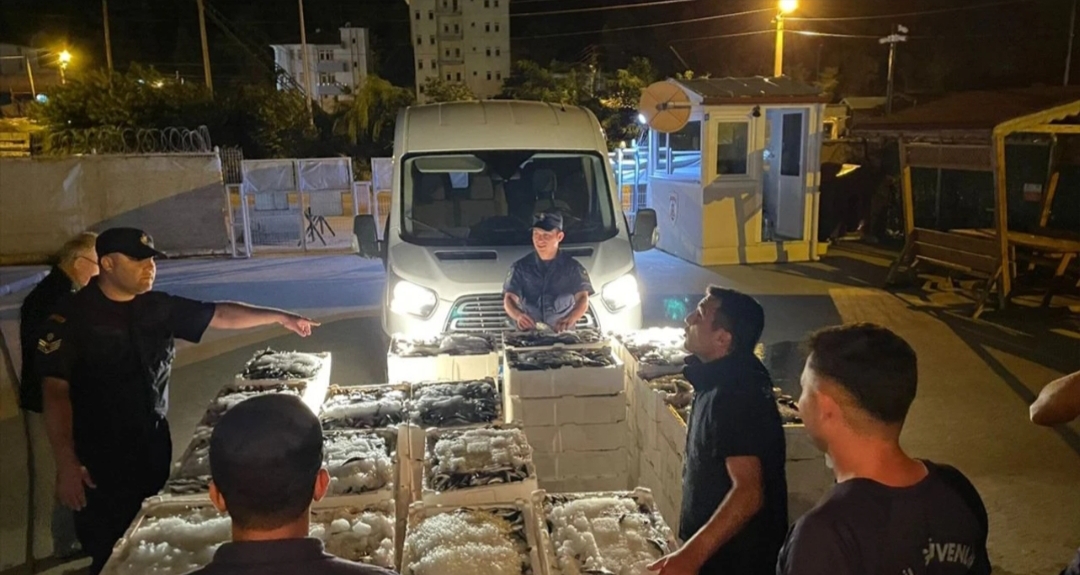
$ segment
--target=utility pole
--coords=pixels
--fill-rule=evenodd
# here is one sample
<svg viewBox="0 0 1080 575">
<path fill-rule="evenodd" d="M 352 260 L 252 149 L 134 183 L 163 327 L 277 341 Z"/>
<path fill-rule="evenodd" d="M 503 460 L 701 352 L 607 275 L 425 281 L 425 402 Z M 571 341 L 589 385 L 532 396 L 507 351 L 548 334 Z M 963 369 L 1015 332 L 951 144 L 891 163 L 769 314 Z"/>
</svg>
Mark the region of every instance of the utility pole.
<svg viewBox="0 0 1080 575">
<path fill-rule="evenodd" d="M 29 83 L 32 95 L 32 97 L 36 100 L 37 96 L 31 66 L 31 62 L 28 56 L 24 55 L 23 57 L 25 61 Z"/>
<path fill-rule="evenodd" d="M 111 47 L 111 40 L 109 22 L 109 16 L 107 4 L 107 0 L 102 0 L 102 6 L 104 26 L 105 44 L 108 74 L 110 78 L 110 84 L 113 71 L 113 57 Z"/>
<path fill-rule="evenodd" d="M 887 81 L 886 110 L 887 115 L 892 113 L 894 89 L 894 69 L 896 49 L 897 44 L 901 42 L 905 42 L 907 38 L 908 29 L 901 25 L 896 25 L 893 33 L 886 37 L 879 39 L 879 44 L 889 44 L 888 73 Z"/>
<path fill-rule="evenodd" d="M 199 21 L 205 81 L 206 86 L 212 97 L 213 89 L 210 62 L 205 17 L 204 0 L 196 0 L 198 8 Z"/>
<path fill-rule="evenodd" d="M 1068 86 L 1070 79 L 1070 72 L 1071 62 L 1075 32 L 1077 4 L 1077 0 L 1073 0 L 1070 18 L 1070 28 L 1067 52 L 1066 59 L 1063 85 Z"/>
<path fill-rule="evenodd" d="M 778 4 L 778 11 L 775 18 L 776 26 L 776 32 L 774 62 L 774 69 L 773 73 L 774 77 L 779 77 L 783 75 L 784 26 L 784 16 L 796 10 L 798 6 L 798 0 L 780 0 Z"/>
<path fill-rule="evenodd" d="M 304 68 L 304 74 L 305 88 L 307 92 L 306 98 L 309 115 L 309 119 L 313 125 L 313 117 L 312 100 L 314 96 L 314 92 L 312 88 L 312 67 L 311 69 L 306 39 L 306 30 L 304 16 L 303 0 L 298 0 L 301 40 L 302 63 Z"/>
</svg>

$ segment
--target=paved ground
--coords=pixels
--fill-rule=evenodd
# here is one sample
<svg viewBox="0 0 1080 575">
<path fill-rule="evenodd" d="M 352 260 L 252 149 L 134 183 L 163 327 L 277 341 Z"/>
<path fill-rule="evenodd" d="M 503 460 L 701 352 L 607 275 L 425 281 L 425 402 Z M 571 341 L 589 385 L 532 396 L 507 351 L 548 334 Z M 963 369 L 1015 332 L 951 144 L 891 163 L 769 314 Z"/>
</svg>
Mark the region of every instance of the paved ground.
<svg viewBox="0 0 1080 575">
<path fill-rule="evenodd" d="M 802 359 L 797 345 L 810 330 L 844 321 L 873 321 L 890 326 L 912 342 L 920 357 L 920 390 L 904 436 L 904 445 L 916 455 L 957 465 L 971 477 L 986 501 L 991 521 L 991 555 L 998 573 L 1007 575 L 1056 573 L 1080 543 L 1080 425 L 1047 431 L 1027 422 L 1027 406 L 1042 385 L 1063 373 L 1080 369 L 1080 320 L 1066 309 L 1046 311 L 1022 306 L 973 321 L 966 317 L 967 303 L 954 292 L 914 289 L 894 294 L 878 290 L 888 262 L 875 254 L 836 251 L 819 263 L 701 269 L 656 251 L 639 255 L 647 325 L 677 321 L 710 282 L 737 288 L 757 296 L 766 308 L 767 324 L 764 338 L 774 376 L 786 387 L 795 386 Z M 314 337 L 302 340 L 277 329 L 210 334 L 201 345 L 181 348 L 174 374 L 171 419 L 178 455 L 207 402 L 255 350 L 263 346 L 333 353 L 333 381 L 342 384 L 372 383 L 385 380 L 385 347 L 376 311 L 384 280 L 381 264 L 349 256 L 311 256 L 304 258 L 263 258 L 252 260 L 188 260 L 163 263 L 158 288 L 201 299 L 231 299 L 298 310 L 325 321 Z M 0 397 L 0 457 L 2 464 L 0 502 L 0 568 L 21 548 L 23 518 L 21 447 L 6 439 L 21 433 L 8 397 Z M 21 295 L 0 298 L 0 319 L 6 335 L 15 333 L 12 312 Z"/>
</svg>

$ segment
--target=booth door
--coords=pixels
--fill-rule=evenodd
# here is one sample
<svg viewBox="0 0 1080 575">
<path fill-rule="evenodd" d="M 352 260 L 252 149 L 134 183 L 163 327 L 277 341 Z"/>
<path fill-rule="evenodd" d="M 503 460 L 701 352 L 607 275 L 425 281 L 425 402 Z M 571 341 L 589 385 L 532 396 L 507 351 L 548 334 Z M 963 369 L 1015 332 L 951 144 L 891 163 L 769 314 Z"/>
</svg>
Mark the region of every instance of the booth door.
<svg viewBox="0 0 1080 575">
<path fill-rule="evenodd" d="M 805 227 L 806 173 L 805 163 L 807 132 L 807 109 L 776 109 L 767 111 L 767 116 L 770 126 L 767 132 L 769 136 L 768 148 L 771 159 L 766 186 L 766 196 L 770 199 L 775 216 L 775 232 L 779 239 L 790 240 L 803 240 Z"/>
</svg>

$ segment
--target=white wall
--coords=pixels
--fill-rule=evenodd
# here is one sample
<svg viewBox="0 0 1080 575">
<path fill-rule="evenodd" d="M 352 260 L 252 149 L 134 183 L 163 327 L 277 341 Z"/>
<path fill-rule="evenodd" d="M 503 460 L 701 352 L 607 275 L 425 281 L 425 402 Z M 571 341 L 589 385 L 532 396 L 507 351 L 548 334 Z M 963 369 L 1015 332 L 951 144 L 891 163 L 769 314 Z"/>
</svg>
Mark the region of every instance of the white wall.
<svg viewBox="0 0 1080 575">
<path fill-rule="evenodd" d="M 430 76 L 446 80 L 465 83 L 478 98 L 490 98 L 501 93 L 503 82 L 509 77 L 511 64 L 510 41 L 509 0 L 411 0 L 409 10 L 411 29 L 410 41 L 415 53 L 416 88 L 420 101 L 425 100 L 419 89 Z"/>
</svg>

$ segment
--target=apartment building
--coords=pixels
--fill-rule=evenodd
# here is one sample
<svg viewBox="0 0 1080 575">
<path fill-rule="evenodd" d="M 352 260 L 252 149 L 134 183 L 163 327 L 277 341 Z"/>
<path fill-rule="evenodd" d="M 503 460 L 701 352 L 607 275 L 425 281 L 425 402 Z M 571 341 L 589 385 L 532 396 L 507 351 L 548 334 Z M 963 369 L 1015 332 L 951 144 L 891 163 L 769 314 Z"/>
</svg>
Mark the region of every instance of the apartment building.
<svg viewBox="0 0 1080 575">
<path fill-rule="evenodd" d="M 305 71 L 302 44 L 284 44 L 271 46 L 276 64 L 281 68 L 304 90 L 308 90 L 307 75 L 312 78 L 311 89 L 314 93 L 314 98 L 326 111 L 332 111 L 339 102 L 351 100 L 351 96 L 361 85 L 370 72 L 372 55 L 368 30 L 364 28 L 344 27 L 339 29 L 340 39 L 339 43 L 330 43 L 317 32 L 307 43 L 308 65 Z M 279 90 L 286 87 L 285 82 L 279 82 Z"/>
<path fill-rule="evenodd" d="M 478 98 L 490 98 L 501 93 L 503 81 L 511 74 L 509 0 L 405 0 L 409 6 L 417 93 L 419 101 L 424 101 L 423 86 L 429 77 L 437 77 L 447 81 L 465 83 Z"/>
</svg>

